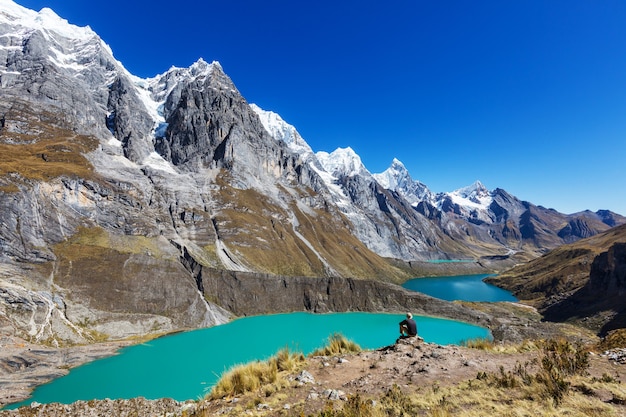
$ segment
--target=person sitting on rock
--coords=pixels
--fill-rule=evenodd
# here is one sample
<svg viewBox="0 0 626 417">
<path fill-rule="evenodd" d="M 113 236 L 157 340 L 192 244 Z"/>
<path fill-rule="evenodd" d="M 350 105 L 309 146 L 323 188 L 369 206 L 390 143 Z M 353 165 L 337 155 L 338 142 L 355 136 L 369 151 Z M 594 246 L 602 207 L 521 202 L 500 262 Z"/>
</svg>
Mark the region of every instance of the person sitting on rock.
<svg viewBox="0 0 626 417">
<path fill-rule="evenodd" d="M 405 319 L 399 323 L 400 329 L 401 338 L 404 337 L 412 337 L 417 336 L 417 326 L 415 320 L 413 320 L 411 313 L 407 313 Z"/>
</svg>

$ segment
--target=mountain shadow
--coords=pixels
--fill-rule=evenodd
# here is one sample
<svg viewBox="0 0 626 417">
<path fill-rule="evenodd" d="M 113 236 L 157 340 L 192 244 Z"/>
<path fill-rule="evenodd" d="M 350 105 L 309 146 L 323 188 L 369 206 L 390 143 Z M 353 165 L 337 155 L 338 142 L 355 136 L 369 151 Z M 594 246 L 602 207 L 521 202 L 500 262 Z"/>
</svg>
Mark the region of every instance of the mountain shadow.
<svg viewBox="0 0 626 417">
<path fill-rule="evenodd" d="M 552 305 L 543 311 L 545 319 L 551 321 L 581 320 L 593 328 L 599 328 L 599 334 L 603 335 L 614 329 L 626 327 L 626 242 L 619 242 L 612 245 L 609 250 L 598 255 L 593 260 L 587 284 L 566 299 Z"/>
</svg>

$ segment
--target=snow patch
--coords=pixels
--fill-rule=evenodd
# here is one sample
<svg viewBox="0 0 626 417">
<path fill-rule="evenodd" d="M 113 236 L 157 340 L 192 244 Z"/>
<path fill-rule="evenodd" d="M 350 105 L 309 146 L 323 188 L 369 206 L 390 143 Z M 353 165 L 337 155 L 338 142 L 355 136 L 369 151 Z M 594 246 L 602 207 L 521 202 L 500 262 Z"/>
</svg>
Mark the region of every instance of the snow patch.
<svg viewBox="0 0 626 417">
<path fill-rule="evenodd" d="M 304 156 L 310 156 L 314 153 L 308 144 L 297 131 L 295 127 L 286 122 L 276 113 L 264 110 L 255 104 L 250 104 L 251 108 L 258 116 L 265 129 L 266 129 L 275 140 L 282 141 L 296 154 Z"/>
<path fill-rule="evenodd" d="M 113 137 L 109 139 L 107 143 L 108 145 L 116 147 L 122 147 L 122 142 L 117 139 Z"/>
<path fill-rule="evenodd" d="M 141 165 L 146 166 L 172 174 L 177 174 L 177 173 L 169 162 L 162 158 L 157 152 L 153 151 L 143 160 Z"/>
<path fill-rule="evenodd" d="M 359 156 L 354 151 L 351 147 L 345 148 L 338 148 L 330 154 L 324 151 L 317 152 L 315 155 L 325 171 L 330 172 L 334 177 L 347 176 L 357 176 L 355 175 L 372 176 L 363 164 Z"/>
</svg>

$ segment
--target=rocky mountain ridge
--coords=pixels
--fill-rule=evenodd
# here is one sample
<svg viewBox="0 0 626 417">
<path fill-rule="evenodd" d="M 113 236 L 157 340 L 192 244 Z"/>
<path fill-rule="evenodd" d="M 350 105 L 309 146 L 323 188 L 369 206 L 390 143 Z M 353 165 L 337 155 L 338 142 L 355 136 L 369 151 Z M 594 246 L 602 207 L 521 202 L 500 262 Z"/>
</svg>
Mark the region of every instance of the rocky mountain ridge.
<svg viewBox="0 0 626 417">
<path fill-rule="evenodd" d="M 352 278 L 399 282 L 414 275 L 428 259 L 476 259 L 475 270 L 498 269 L 535 256 L 565 242 L 599 232 L 626 221 L 623 217 L 609 212 L 567 215 L 520 201 L 503 190 L 487 191 L 477 183 L 469 189 L 433 196 L 394 161 L 395 173 L 387 172 L 387 182 L 369 173 L 350 149 L 315 154 L 292 126 L 246 102 L 219 63 L 200 60 L 188 68 L 174 68 L 147 80 L 133 76 L 114 57 L 110 48 L 91 29 L 74 27 L 47 8 L 35 13 L 9 0 L 0 0 L 0 211 L 0 324 L 5 331 L 39 343 L 64 345 L 205 326 L 228 321 L 232 314 L 209 285 L 224 271 L 305 279 Z M 278 311 L 296 307 L 275 304 Z M 236 314 L 251 314 L 245 308 Z"/>
</svg>

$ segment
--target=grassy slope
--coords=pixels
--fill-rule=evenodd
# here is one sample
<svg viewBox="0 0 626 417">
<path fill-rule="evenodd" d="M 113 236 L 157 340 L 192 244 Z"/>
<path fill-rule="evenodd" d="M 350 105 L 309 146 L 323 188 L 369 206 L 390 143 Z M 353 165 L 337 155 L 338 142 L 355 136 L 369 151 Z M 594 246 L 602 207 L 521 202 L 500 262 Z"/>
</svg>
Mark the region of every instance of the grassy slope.
<svg viewBox="0 0 626 417">
<path fill-rule="evenodd" d="M 289 210 L 277 205 L 265 196 L 252 189 L 243 190 L 230 187 L 225 179 L 219 179 L 219 191 L 215 196 L 221 208 L 213 218 L 220 239 L 245 262 L 249 269 L 265 273 L 292 276 L 325 276 L 338 274 L 351 277 L 377 279 L 400 282 L 412 277 L 407 269 L 400 268 L 371 251 L 351 233 L 349 223 L 340 215 L 319 209 L 301 209 L 294 200 L 290 202 Z M 297 225 L 292 227 L 294 220 Z"/>
<path fill-rule="evenodd" d="M 16 103 L 12 109 L 5 114 L 5 119 L 11 121 L 9 125 L 0 130 L 0 190 L 6 192 L 18 192 L 18 185 L 24 180 L 33 180 L 46 181 L 63 176 L 73 176 L 91 179 L 97 178 L 92 166 L 83 155 L 97 148 L 98 142 L 95 138 L 77 134 L 68 129 L 60 128 L 50 121 L 59 119 L 54 113 L 42 111 L 35 112 L 25 103 Z"/>
</svg>

